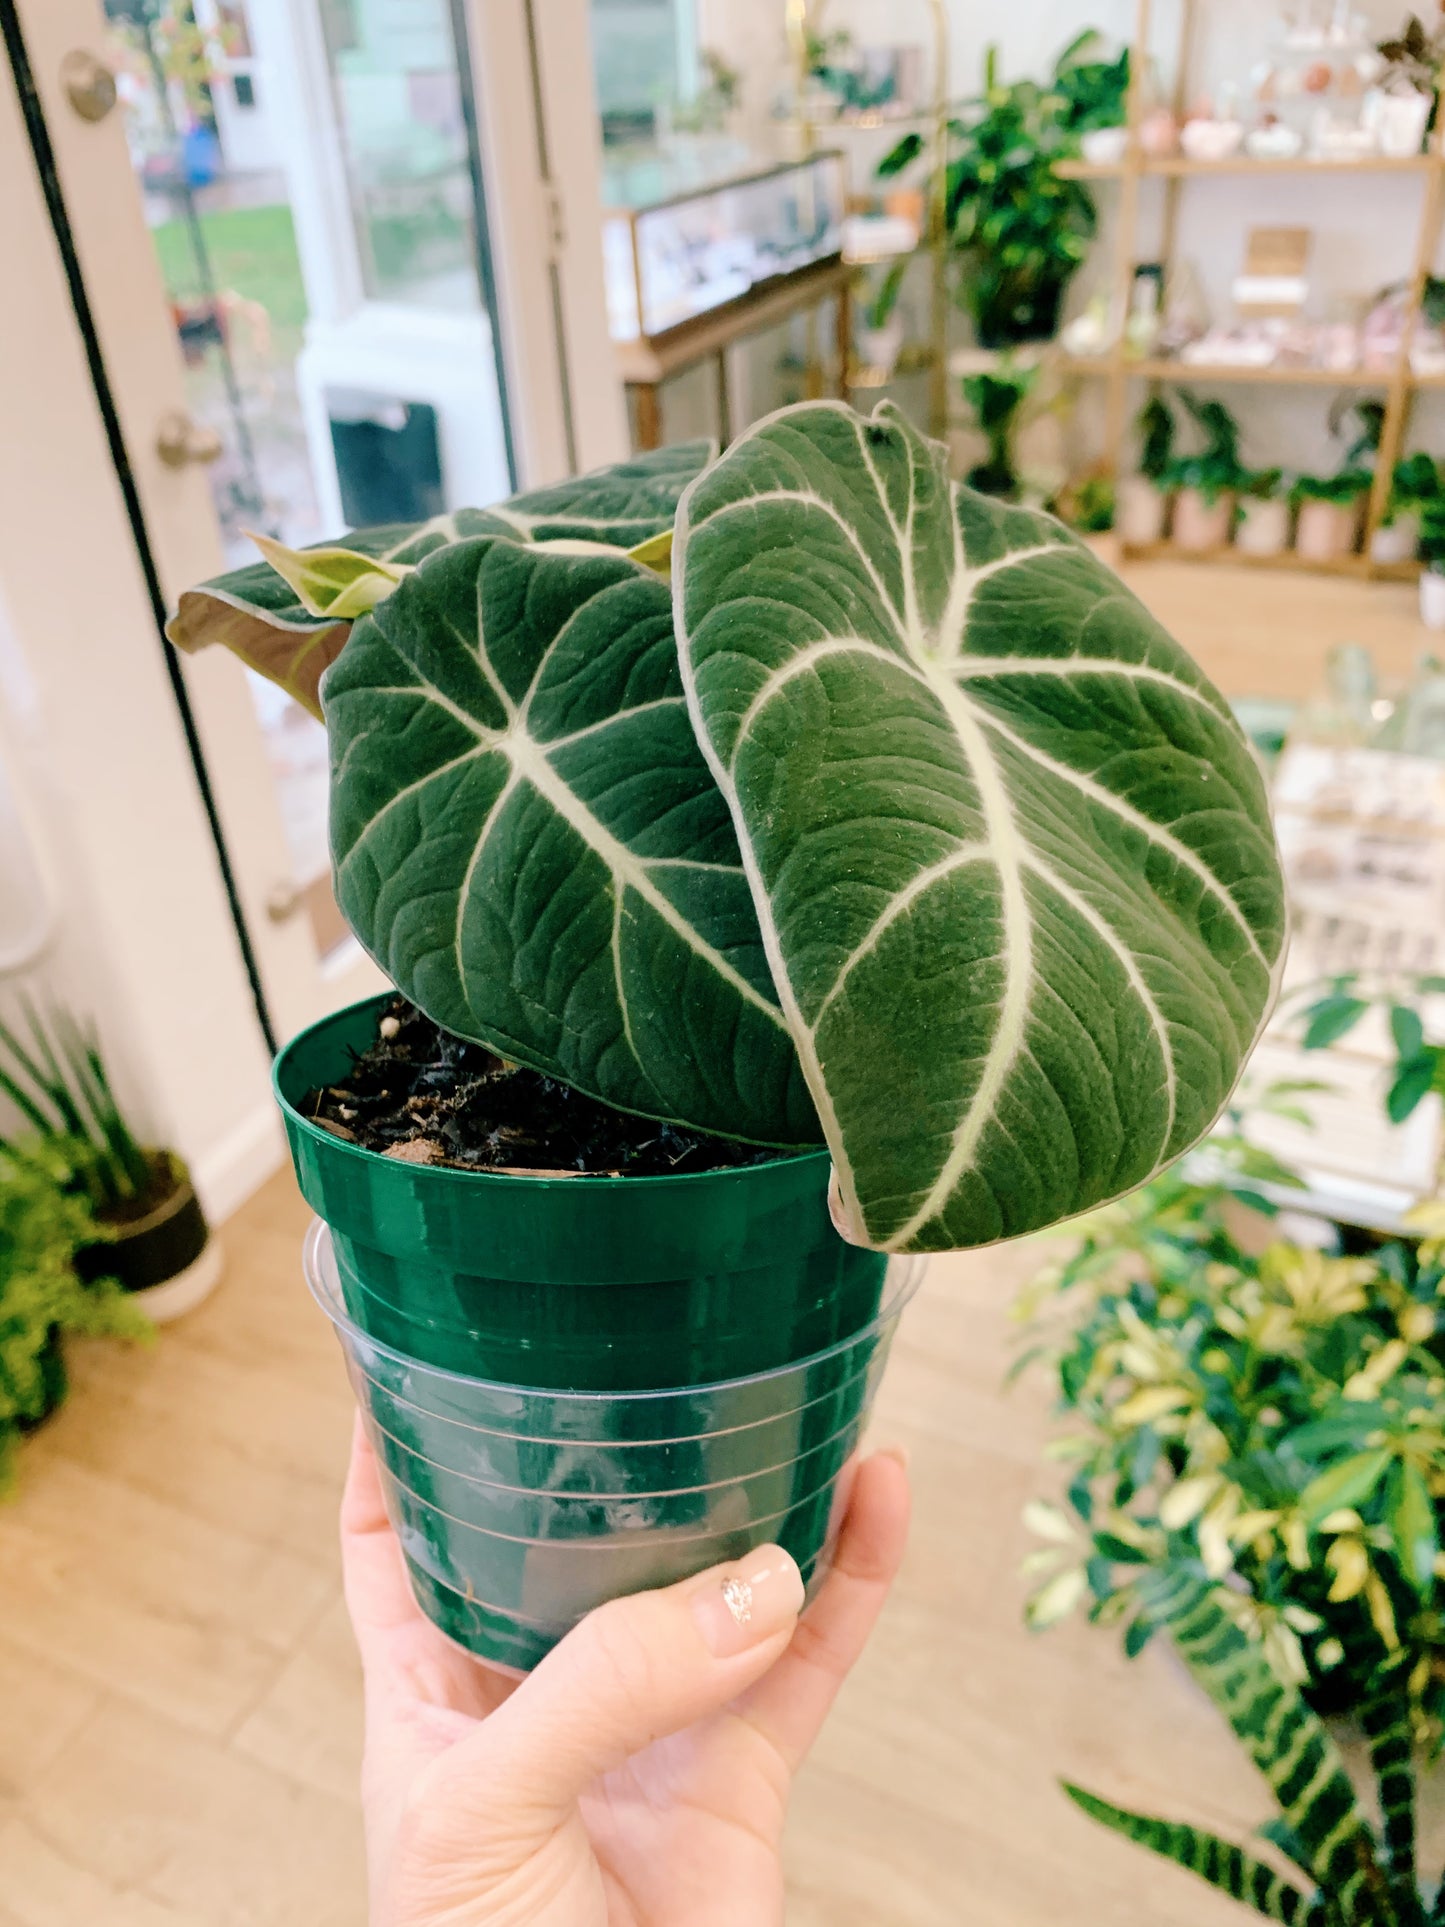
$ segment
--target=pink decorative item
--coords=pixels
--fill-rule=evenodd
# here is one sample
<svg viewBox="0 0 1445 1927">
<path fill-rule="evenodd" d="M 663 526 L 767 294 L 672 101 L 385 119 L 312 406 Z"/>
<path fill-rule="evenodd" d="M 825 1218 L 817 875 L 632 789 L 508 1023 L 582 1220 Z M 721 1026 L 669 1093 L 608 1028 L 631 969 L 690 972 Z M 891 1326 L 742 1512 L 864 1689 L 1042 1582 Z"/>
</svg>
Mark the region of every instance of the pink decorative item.
<svg viewBox="0 0 1445 1927">
<path fill-rule="evenodd" d="M 1193 554 L 1206 553 L 1228 546 L 1234 521 L 1235 501 L 1233 494 L 1225 493 L 1210 502 L 1197 490 L 1185 489 L 1176 496 L 1173 535 L 1175 546 L 1182 551 Z"/>
<path fill-rule="evenodd" d="M 1158 159 L 1172 157 L 1178 150 L 1179 130 L 1174 115 L 1168 108 L 1160 107 L 1148 114 L 1140 124 L 1139 138 L 1142 151 L 1150 158 Z"/>
<path fill-rule="evenodd" d="M 1168 498 L 1148 479 L 1140 474 L 1123 478 L 1118 489 L 1116 526 L 1119 537 L 1125 547 L 1134 549 L 1150 547 L 1163 539 L 1167 520 Z"/>
<path fill-rule="evenodd" d="M 1302 559 L 1318 563 L 1329 563 L 1353 553 L 1358 538 L 1363 497 L 1345 505 L 1319 500 L 1305 500 L 1300 504 L 1296 532 L 1296 552 Z"/>
</svg>

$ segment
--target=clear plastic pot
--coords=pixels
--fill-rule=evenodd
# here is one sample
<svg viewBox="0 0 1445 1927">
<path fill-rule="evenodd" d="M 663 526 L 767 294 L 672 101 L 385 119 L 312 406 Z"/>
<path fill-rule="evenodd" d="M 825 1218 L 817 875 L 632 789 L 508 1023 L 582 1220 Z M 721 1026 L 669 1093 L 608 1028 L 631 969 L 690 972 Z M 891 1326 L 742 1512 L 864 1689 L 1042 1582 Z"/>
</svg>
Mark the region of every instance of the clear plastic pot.
<svg viewBox="0 0 1445 1927">
<path fill-rule="evenodd" d="M 588 1611 L 612 1597 L 675 1581 L 768 1541 L 782 1543 L 812 1586 L 824 1570 L 838 1477 L 861 1437 L 900 1313 L 922 1277 L 922 1259 L 890 1260 L 877 1313 L 835 1344 L 780 1368 L 730 1379 L 652 1391 L 586 1392 L 519 1386 L 425 1364 L 368 1335 L 349 1317 L 330 1233 L 318 1222 L 306 1236 L 306 1281 L 338 1332 L 417 1598 L 436 1625 L 470 1652 L 502 1666 L 529 1669 Z"/>
</svg>

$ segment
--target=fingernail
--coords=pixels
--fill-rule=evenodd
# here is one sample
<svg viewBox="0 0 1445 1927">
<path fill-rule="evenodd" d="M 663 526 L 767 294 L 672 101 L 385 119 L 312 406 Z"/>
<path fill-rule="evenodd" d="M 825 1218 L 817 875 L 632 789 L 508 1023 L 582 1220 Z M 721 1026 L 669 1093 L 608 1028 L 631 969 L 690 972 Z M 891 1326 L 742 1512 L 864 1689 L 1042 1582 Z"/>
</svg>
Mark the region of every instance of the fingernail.
<svg viewBox="0 0 1445 1927">
<path fill-rule="evenodd" d="M 893 1444 L 879 1449 L 878 1456 L 893 1459 L 906 1473 L 911 1463 L 911 1455 L 908 1447 L 901 1444 Z"/>
<path fill-rule="evenodd" d="M 729 1658 L 742 1653 L 790 1627 L 804 1605 L 805 1589 L 796 1562 L 780 1547 L 768 1545 L 731 1566 L 709 1575 L 692 1598 L 692 1610 L 705 1643 L 717 1658 Z"/>
</svg>

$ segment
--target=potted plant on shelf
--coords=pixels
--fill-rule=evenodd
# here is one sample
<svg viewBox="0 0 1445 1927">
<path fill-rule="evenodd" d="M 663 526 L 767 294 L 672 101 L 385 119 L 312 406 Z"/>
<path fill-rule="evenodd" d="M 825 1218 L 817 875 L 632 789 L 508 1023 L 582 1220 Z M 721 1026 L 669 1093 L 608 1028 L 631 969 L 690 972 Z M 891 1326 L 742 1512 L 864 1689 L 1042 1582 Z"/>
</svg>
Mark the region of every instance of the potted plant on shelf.
<svg viewBox="0 0 1445 1927">
<path fill-rule="evenodd" d="M 1420 528 L 1418 551 L 1423 567 L 1419 591 L 1421 621 L 1431 630 L 1445 630 L 1445 490 L 1422 503 L 1420 510 Z"/>
<path fill-rule="evenodd" d="M 164 1322 L 194 1308 L 213 1290 L 221 1271 L 220 1244 L 212 1238 L 185 1164 L 172 1150 L 143 1146 L 118 1107 L 95 1036 L 82 1030 L 70 1013 L 57 1009 L 43 1017 L 27 1003 L 19 1026 L 0 1022 L 0 1091 L 68 1167 L 70 1188 L 87 1202 L 92 1230 L 79 1259 L 83 1274 L 115 1278 L 153 1321 Z"/>
<path fill-rule="evenodd" d="M 1282 555 L 1290 547 L 1291 513 L 1289 493 L 1282 468 L 1241 470 L 1238 479 L 1238 516 L 1235 534 L 1235 546 L 1244 554 L 1263 559 Z"/>
<path fill-rule="evenodd" d="M 1019 365 L 1005 355 L 991 372 L 967 376 L 962 380 L 962 393 L 987 444 L 987 456 L 967 473 L 967 485 L 983 494 L 1005 500 L 1018 500 L 1021 481 L 1015 464 L 1014 439 L 1020 412 L 1039 379 L 1039 365 Z"/>
<path fill-rule="evenodd" d="M 986 54 L 984 93 L 949 123 L 950 144 L 945 187 L 945 219 L 958 270 L 956 297 L 972 318 L 978 346 L 997 350 L 1050 339 L 1057 335 L 1066 289 L 1085 258 L 1097 224 L 1095 205 L 1082 183 L 1059 176 L 1055 164 L 1074 149 L 1067 101 L 1056 85 L 1044 87 L 1030 80 L 1007 84 L 999 78 L 997 47 Z M 904 137 L 879 164 L 880 177 L 894 177 L 929 151 L 924 135 L 914 132 Z"/>
<path fill-rule="evenodd" d="M 145 1337 L 150 1325 L 113 1280 L 83 1280 L 77 1268 L 78 1255 L 95 1242 L 95 1227 L 85 1200 L 68 1187 L 72 1168 L 61 1143 L 39 1139 L 33 1143 L 0 1145 L 0 1491 L 13 1475 L 13 1448 L 19 1436 L 44 1421 L 64 1401 L 67 1385 L 63 1347 L 66 1335 Z"/>
<path fill-rule="evenodd" d="M 1297 509 L 1295 551 L 1304 560 L 1328 566 L 1354 552 L 1358 544 L 1363 510 L 1373 479 L 1368 469 L 1347 466 L 1332 476 L 1300 474 L 1292 484 L 1291 499 Z"/>
<path fill-rule="evenodd" d="M 1187 390 L 1180 390 L 1181 398 L 1204 439 L 1203 446 L 1192 453 L 1172 458 L 1161 479 L 1162 487 L 1174 495 L 1173 540 L 1176 547 L 1186 553 L 1203 554 L 1227 547 L 1232 533 L 1236 498 L 1243 472 L 1239 456 L 1239 425 L 1231 411 L 1218 400 L 1201 401 Z"/>
<path fill-rule="evenodd" d="M 1128 140 L 1128 98 L 1132 59 L 1127 46 L 1113 60 L 1098 56 L 1103 37 L 1093 29 L 1083 31 L 1056 61 L 1051 91 L 1063 101 L 1060 118 L 1070 146 L 1092 164 L 1104 166 L 1116 165 L 1123 160 Z"/>
<path fill-rule="evenodd" d="M 1375 562 L 1386 565 L 1406 564 L 1414 560 L 1418 552 L 1421 511 L 1425 503 L 1442 494 L 1440 467 L 1432 456 L 1422 451 L 1401 459 L 1395 466 L 1390 495 L 1381 524 L 1372 537 L 1370 555 Z"/>
<path fill-rule="evenodd" d="M 1123 478 L 1119 488 L 1117 527 L 1124 546 L 1131 549 L 1147 548 L 1163 539 L 1168 523 L 1169 499 L 1165 486 L 1171 470 L 1176 427 L 1174 412 L 1161 396 L 1155 395 L 1146 403 L 1137 420 L 1140 442 L 1139 473 Z"/>
<path fill-rule="evenodd" d="M 877 285 L 865 308 L 859 331 L 859 352 L 864 365 L 884 378 L 892 376 L 903 346 L 904 322 L 898 303 L 909 262 L 905 256 L 892 263 L 879 278 Z"/>
<path fill-rule="evenodd" d="M 324 716 L 332 748 L 331 832 L 337 898 L 353 930 L 424 1017 L 377 999 L 324 1021 L 282 1052 L 276 1077 L 302 1190 L 329 1226 L 308 1247 L 312 1281 L 344 1336 L 420 1598 L 450 1633 L 487 1658 L 527 1666 L 593 1603 L 779 1538 L 811 1578 L 823 1553 L 834 1482 L 858 1434 L 915 1254 L 1023 1234 L 1139 1184 L 1212 1126 L 1272 1000 L 1283 949 L 1284 901 L 1263 783 L 1227 704 L 1110 572 L 1054 519 L 964 491 L 900 412 L 810 402 L 758 422 L 718 460 L 675 450 L 480 514 L 300 555 L 271 548 L 284 589 L 244 571 L 183 603 L 174 634 L 239 643 Z"/>
</svg>

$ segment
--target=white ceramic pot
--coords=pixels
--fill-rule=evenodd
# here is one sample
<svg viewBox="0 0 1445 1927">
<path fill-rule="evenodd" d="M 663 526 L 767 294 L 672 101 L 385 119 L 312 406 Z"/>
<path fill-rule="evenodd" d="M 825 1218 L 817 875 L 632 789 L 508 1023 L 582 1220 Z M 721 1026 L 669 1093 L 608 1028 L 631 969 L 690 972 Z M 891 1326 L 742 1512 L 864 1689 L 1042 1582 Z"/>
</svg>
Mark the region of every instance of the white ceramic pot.
<svg viewBox="0 0 1445 1927">
<path fill-rule="evenodd" d="M 1411 562 L 1417 553 L 1419 538 L 1419 517 L 1414 512 L 1400 515 L 1391 523 L 1376 530 L 1372 538 L 1370 551 L 1373 561 L 1387 565 Z"/>
<path fill-rule="evenodd" d="M 1123 545 L 1133 548 L 1149 547 L 1163 539 L 1168 515 L 1168 499 L 1147 477 L 1136 475 L 1124 478 L 1119 485 L 1116 508 L 1116 530 Z"/>
<path fill-rule="evenodd" d="M 1371 96 L 1366 115 L 1367 123 L 1372 125 L 1381 153 L 1389 158 L 1406 159 L 1419 155 L 1423 145 L 1432 106 L 1431 96 L 1420 92 L 1412 91 L 1399 94 L 1376 93 Z"/>
<path fill-rule="evenodd" d="M 1243 143 L 1246 130 L 1241 122 L 1197 119 L 1186 123 L 1180 134 L 1180 144 L 1187 158 L 1206 163 L 1218 163 L 1230 158 L 1238 152 Z"/>
<path fill-rule="evenodd" d="M 1423 624 L 1433 631 L 1445 631 L 1445 574 L 1433 568 L 1425 571 L 1420 578 L 1420 613 Z"/>
<path fill-rule="evenodd" d="M 1353 552 L 1358 535 L 1362 501 L 1344 504 L 1308 499 L 1300 503 L 1296 532 L 1296 552 L 1303 559 L 1319 563 L 1329 563 Z"/>
<path fill-rule="evenodd" d="M 1094 166 L 1116 166 L 1123 162 L 1128 145 L 1128 128 L 1121 126 L 1090 130 L 1082 135 L 1080 144 L 1083 161 Z"/>
<path fill-rule="evenodd" d="M 904 340 L 904 318 L 896 313 L 880 328 L 860 326 L 858 330 L 858 346 L 860 358 L 864 365 L 872 369 L 879 369 L 891 374 L 899 358 Z"/>
<path fill-rule="evenodd" d="M 1288 549 L 1290 532 L 1290 509 L 1288 501 L 1282 498 L 1247 497 L 1241 500 L 1239 519 L 1235 535 L 1235 546 L 1243 553 L 1257 557 L 1275 557 Z"/>
<path fill-rule="evenodd" d="M 1193 554 L 1205 553 L 1226 547 L 1229 542 L 1234 516 L 1235 497 L 1225 492 L 1210 502 L 1196 489 L 1184 489 L 1176 497 L 1174 514 L 1173 541 L 1178 550 Z"/>
</svg>

